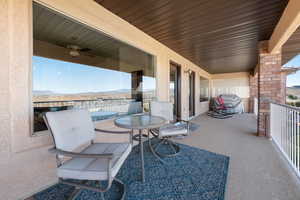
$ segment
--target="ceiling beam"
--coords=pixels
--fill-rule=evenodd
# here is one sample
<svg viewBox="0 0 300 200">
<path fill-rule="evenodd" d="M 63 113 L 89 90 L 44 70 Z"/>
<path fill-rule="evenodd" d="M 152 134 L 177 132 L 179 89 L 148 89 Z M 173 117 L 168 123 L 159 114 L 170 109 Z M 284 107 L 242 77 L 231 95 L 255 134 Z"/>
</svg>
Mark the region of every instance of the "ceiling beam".
<svg viewBox="0 0 300 200">
<path fill-rule="evenodd" d="M 284 11 L 278 23 L 275 28 L 273 33 L 269 41 L 269 47 L 268 49 L 270 53 L 274 53 L 279 52 L 286 41 L 287 41 L 300 25 L 300 1 L 298 0 L 289 0 L 289 2 Z"/>
</svg>

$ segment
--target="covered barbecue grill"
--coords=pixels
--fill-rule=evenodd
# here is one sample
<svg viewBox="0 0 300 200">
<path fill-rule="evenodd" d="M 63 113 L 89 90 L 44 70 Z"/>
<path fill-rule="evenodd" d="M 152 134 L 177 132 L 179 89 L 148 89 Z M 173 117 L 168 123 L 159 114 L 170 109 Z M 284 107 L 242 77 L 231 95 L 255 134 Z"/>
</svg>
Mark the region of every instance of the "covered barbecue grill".
<svg viewBox="0 0 300 200">
<path fill-rule="evenodd" d="M 241 98 L 236 95 L 232 94 L 223 94 L 225 95 L 220 95 L 212 99 L 210 103 L 210 110 L 208 113 L 208 115 L 216 118 L 227 118 L 231 117 L 235 114 L 239 114 L 244 112 L 244 106 L 242 101 Z"/>
</svg>

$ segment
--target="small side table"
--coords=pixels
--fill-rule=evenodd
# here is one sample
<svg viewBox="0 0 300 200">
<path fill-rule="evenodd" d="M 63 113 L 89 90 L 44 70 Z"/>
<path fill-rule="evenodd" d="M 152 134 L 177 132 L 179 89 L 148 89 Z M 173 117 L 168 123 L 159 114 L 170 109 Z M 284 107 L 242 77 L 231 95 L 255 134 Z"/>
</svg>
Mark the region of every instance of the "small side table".
<svg viewBox="0 0 300 200">
<path fill-rule="evenodd" d="M 141 161 L 142 179 L 143 184 L 145 181 L 144 159 L 143 143 L 142 136 L 143 138 L 142 131 L 142 130 L 146 129 L 146 130 L 154 128 L 158 128 L 165 124 L 167 122 L 164 118 L 156 116 L 152 116 L 148 114 L 138 114 L 134 115 L 131 115 L 118 118 L 114 121 L 115 125 L 121 128 L 129 129 L 133 132 L 134 130 L 138 130 L 139 134 L 139 141 L 140 151 Z M 131 134 L 131 141 L 133 141 L 133 134 Z"/>
</svg>

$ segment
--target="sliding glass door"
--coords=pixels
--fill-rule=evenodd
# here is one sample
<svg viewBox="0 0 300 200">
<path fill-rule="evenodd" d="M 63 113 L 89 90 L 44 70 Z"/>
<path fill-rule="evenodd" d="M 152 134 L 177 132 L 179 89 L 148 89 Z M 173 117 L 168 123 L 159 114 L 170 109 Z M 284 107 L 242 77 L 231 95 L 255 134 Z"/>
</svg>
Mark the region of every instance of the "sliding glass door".
<svg viewBox="0 0 300 200">
<path fill-rule="evenodd" d="M 195 115 L 195 72 L 191 72 L 189 75 L 189 116 L 191 117 Z"/>
<path fill-rule="evenodd" d="M 170 83 L 169 87 L 170 91 L 170 101 L 173 103 L 174 107 L 173 105 L 174 112 L 173 110 L 174 115 L 174 119 L 180 119 L 181 115 L 181 110 L 180 91 L 181 83 L 180 85 L 180 80 L 181 66 L 173 62 L 171 62 L 170 65 Z"/>
</svg>

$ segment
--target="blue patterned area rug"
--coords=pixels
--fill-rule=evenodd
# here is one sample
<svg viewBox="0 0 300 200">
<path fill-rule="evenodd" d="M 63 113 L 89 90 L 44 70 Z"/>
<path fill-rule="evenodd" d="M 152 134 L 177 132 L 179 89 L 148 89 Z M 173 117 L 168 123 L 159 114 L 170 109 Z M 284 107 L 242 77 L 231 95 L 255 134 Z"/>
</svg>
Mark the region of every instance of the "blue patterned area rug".
<svg viewBox="0 0 300 200">
<path fill-rule="evenodd" d="M 186 145 L 180 144 L 181 150 L 179 154 L 175 157 L 171 157 L 165 158 L 166 164 L 160 163 L 151 153 L 149 149 L 148 142 L 145 142 L 144 150 L 146 179 L 145 183 L 141 183 L 140 157 L 138 146 L 135 146 L 120 170 L 117 177 L 125 183 L 127 189 L 126 200 L 224 200 L 225 189 L 229 163 L 229 157 L 204 150 Z M 62 184 L 57 184 L 32 196 L 30 199 L 39 200 L 62 200 L 67 199 L 74 189 L 74 187 Z M 75 200 L 97 200 L 102 198 L 99 193 L 87 190 L 82 190 Z M 105 193 L 105 199 L 116 199 L 120 198 L 120 192 L 115 184 L 111 189 Z M 167 149 L 160 148 L 161 151 L 167 151 Z"/>
</svg>

